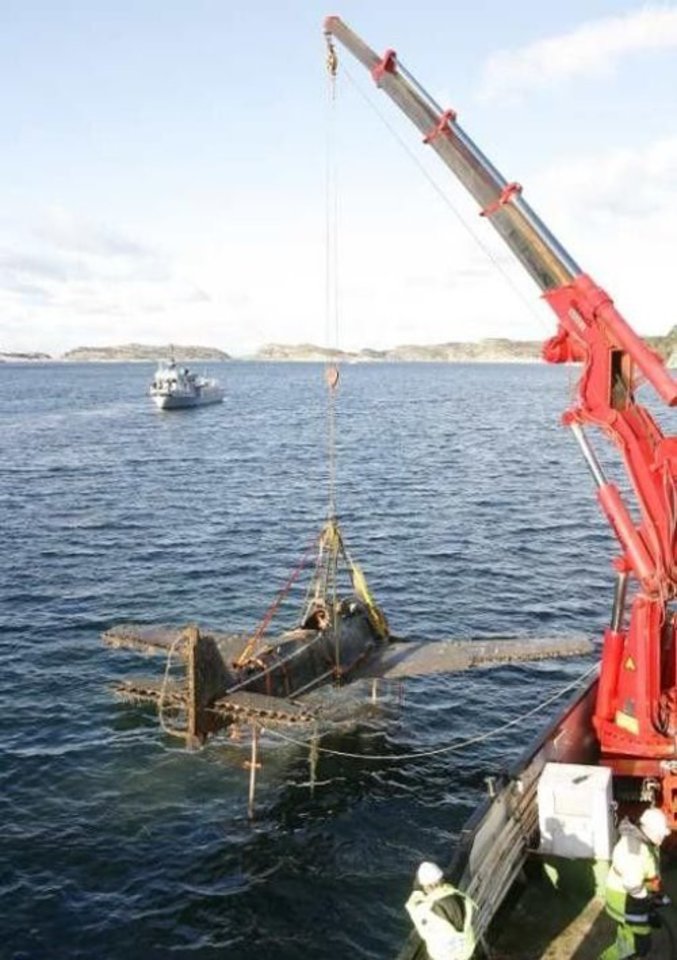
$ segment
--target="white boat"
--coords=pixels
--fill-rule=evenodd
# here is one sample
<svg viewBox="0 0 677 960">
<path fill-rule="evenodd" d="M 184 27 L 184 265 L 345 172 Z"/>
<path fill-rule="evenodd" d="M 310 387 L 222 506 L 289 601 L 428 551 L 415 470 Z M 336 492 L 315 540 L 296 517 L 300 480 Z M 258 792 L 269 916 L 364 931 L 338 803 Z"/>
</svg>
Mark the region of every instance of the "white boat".
<svg viewBox="0 0 677 960">
<path fill-rule="evenodd" d="M 217 380 L 203 377 L 178 364 L 172 359 L 167 363 L 161 362 L 156 371 L 150 387 L 150 395 L 159 409 L 167 410 L 193 407 L 222 402 L 224 397 L 224 392 Z"/>
</svg>

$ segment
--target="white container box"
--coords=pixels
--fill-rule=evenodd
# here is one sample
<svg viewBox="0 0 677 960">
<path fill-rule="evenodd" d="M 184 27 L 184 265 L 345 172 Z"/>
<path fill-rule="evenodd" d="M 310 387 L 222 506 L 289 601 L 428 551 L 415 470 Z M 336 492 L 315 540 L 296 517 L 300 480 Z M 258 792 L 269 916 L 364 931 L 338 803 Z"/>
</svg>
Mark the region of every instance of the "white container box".
<svg viewBox="0 0 677 960">
<path fill-rule="evenodd" d="M 539 780 L 537 794 L 540 835 L 540 852 L 571 859 L 586 858 L 610 860 L 613 848 L 614 832 L 611 770 L 602 767 L 571 764 L 547 763 Z"/>
</svg>

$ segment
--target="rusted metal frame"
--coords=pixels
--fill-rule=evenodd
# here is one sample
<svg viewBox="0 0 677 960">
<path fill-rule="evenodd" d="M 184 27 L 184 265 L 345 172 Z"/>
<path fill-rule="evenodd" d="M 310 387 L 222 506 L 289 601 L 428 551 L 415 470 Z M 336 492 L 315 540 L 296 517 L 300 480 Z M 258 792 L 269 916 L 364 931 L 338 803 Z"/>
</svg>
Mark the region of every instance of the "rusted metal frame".
<svg viewBox="0 0 677 960">
<path fill-rule="evenodd" d="M 187 722 L 186 741 L 188 746 L 195 742 L 202 743 L 206 735 L 202 730 L 200 714 L 199 693 L 199 677 L 200 671 L 198 661 L 199 654 L 198 650 L 199 632 L 197 628 L 193 626 L 186 629 L 185 634 L 187 642 L 187 659 L 186 663 L 187 683 Z"/>
<path fill-rule="evenodd" d="M 121 681 L 112 687 L 114 694 L 121 700 L 133 703 L 151 703 L 157 705 L 160 695 L 161 681 Z M 185 690 L 170 689 L 165 691 L 165 702 L 170 706 L 180 708 L 186 706 L 186 697 Z"/>
<path fill-rule="evenodd" d="M 235 684 L 225 691 L 224 696 L 246 688 L 250 684 L 255 681 L 280 668 L 283 664 L 287 664 L 295 658 L 306 651 L 322 637 L 322 633 L 319 632 L 302 646 L 298 647 L 288 656 L 271 664 L 271 665 Z"/>
<path fill-rule="evenodd" d="M 184 633 L 187 647 L 186 674 L 187 696 L 187 721 L 186 738 L 188 744 L 203 743 L 209 733 L 214 732 L 213 718 L 207 709 L 216 699 L 224 694 L 228 684 L 228 677 L 222 656 L 212 637 L 201 634 L 197 626 L 187 627 Z"/>
</svg>

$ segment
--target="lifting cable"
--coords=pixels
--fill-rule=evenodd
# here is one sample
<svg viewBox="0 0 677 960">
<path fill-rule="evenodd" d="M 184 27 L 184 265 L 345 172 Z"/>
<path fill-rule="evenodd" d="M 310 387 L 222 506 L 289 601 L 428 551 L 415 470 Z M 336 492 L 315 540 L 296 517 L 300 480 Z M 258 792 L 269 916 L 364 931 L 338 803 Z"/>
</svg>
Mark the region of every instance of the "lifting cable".
<svg viewBox="0 0 677 960">
<path fill-rule="evenodd" d="M 339 311 L 338 280 L 338 196 L 335 140 L 336 122 L 336 85 L 338 62 L 336 51 L 330 37 L 327 43 L 328 100 L 326 145 L 325 198 L 325 340 L 329 353 L 325 374 L 325 380 L 328 390 L 328 428 L 327 439 L 329 494 L 328 517 L 331 522 L 336 516 L 336 419 L 335 400 L 339 377 L 337 362 L 332 362 L 332 353 L 335 361 L 338 348 Z"/>
<path fill-rule="evenodd" d="M 338 193 L 335 139 L 336 123 L 336 86 L 338 59 L 335 47 L 329 36 L 327 42 L 328 103 L 327 116 L 325 199 L 326 234 L 325 309 L 326 342 L 329 352 L 325 373 L 325 380 L 328 392 L 327 433 L 328 477 L 328 521 L 337 531 L 336 484 L 336 394 L 339 381 L 339 371 L 337 362 L 339 326 L 338 255 Z M 332 621 L 335 645 L 334 654 L 337 677 L 340 669 L 340 635 L 337 602 L 337 553 L 334 553 L 327 568 L 331 597 Z"/>
<path fill-rule="evenodd" d="M 359 754 L 322 747 L 310 740 L 304 741 L 292 737 L 277 730 L 269 729 L 263 724 L 259 724 L 259 728 L 272 736 L 299 747 L 315 750 L 319 753 L 351 759 L 398 762 L 421 759 L 453 752 L 479 743 L 488 741 L 521 724 L 582 684 L 599 668 L 597 663 L 574 680 L 534 707 L 517 717 L 498 726 L 487 732 L 435 749 L 396 755 Z"/>
<path fill-rule="evenodd" d="M 337 256 L 337 194 L 333 144 L 334 132 L 334 105 L 336 98 L 337 55 L 333 44 L 328 40 L 327 68 L 329 77 L 329 102 L 326 149 L 326 175 L 325 300 L 327 339 L 329 345 L 332 319 L 334 330 L 334 344 L 338 338 L 338 305 L 336 260 Z M 258 648 L 266 630 L 282 602 L 305 566 L 310 553 L 322 543 L 324 528 L 306 550 L 300 562 L 289 577 L 234 663 L 235 668 L 241 668 L 257 656 Z M 337 366 L 328 361 L 324 376 L 328 389 L 328 422 L 327 435 L 329 502 L 328 512 L 329 522 L 335 522 L 336 510 L 335 479 L 336 472 L 335 411 L 335 393 L 339 378 Z M 335 568 L 332 572 L 334 608 L 336 605 Z M 338 665 L 338 632 L 336 629 L 336 661 Z M 238 684 L 234 689 L 238 689 L 244 684 Z M 260 676 L 270 671 L 264 670 Z"/>
</svg>

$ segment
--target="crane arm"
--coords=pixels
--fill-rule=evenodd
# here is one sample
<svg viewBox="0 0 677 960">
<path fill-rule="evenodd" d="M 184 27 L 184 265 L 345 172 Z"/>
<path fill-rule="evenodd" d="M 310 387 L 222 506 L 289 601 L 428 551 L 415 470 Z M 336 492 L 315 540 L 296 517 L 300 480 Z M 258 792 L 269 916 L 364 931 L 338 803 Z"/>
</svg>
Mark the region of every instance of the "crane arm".
<svg viewBox="0 0 677 960">
<path fill-rule="evenodd" d="M 520 184 L 506 181 L 459 125 L 454 110 L 443 110 L 405 69 L 392 49 L 380 57 L 335 15 L 325 20 L 325 35 L 335 62 L 334 38 L 342 43 L 370 72 L 377 85 L 395 102 L 479 204 L 481 215 L 488 220 L 539 287 L 558 319 L 557 333 L 543 347 L 543 358 L 552 363 L 575 361 L 583 364 L 575 402 L 562 419 L 574 432 L 598 488 L 598 499 L 623 550 L 616 564 L 618 579 L 611 625 L 606 634 L 595 721 L 603 752 L 612 758 L 618 773 L 664 777 L 664 797 L 674 793 L 676 804 L 664 802 L 677 829 L 677 617 L 672 616 L 667 603 L 677 597 L 677 436 L 665 437 L 649 411 L 635 402 L 634 390 L 641 374 L 669 407 L 677 406 L 677 386 L 662 360 L 628 325 L 607 293 L 583 271 L 525 201 Z M 608 482 L 583 429 L 587 424 L 600 428 L 618 449 L 635 493 L 641 517 L 635 521 L 615 484 Z M 634 574 L 639 586 L 632 604 L 629 628 L 623 628 L 627 575 Z M 669 775 L 660 765 L 663 760 L 671 764 Z"/>
<path fill-rule="evenodd" d="M 664 592 L 667 577 L 670 595 L 677 592 L 674 533 L 675 496 L 671 485 L 665 486 L 665 464 L 676 465 L 675 441 L 666 440 L 650 414 L 634 402 L 635 367 L 644 375 L 668 405 L 677 405 L 677 386 L 660 358 L 637 336 L 615 307 L 610 297 L 581 269 L 526 202 L 519 184 L 507 182 L 459 125 L 454 111 L 442 109 L 403 67 L 392 49 L 380 57 L 335 15 L 325 20 L 325 33 L 330 44 L 335 37 L 369 70 L 374 80 L 424 135 L 424 142 L 432 147 L 480 205 L 481 211 L 536 282 L 559 319 L 557 334 L 544 346 L 544 358 L 550 362 L 583 361 L 584 370 L 575 407 L 564 416 L 569 425 L 590 423 L 601 428 L 617 446 L 625 463 L 642 513 L 642 525 L 637 529 L 615 486 L 607 482 L 582 430 L 574 431 L 598 484 L 599 501 L 620 542 L 629 565 L 651 594 Z"/>
<path fill-rule="evenodd" d="M 398 61 L 395 51 L 389 49 L 381 58 L 336 15 L 325 19 L 325 33 L 328 39 L 335 37 L 369 70 L 375 82 L 397 105 L 424 136 L 424 142 L 431 146 L 479 204 L 481 210 L 544 293 L 572 283 L 590 296 L 591 281 L 522 197 L 522 187 L 516 183 L 508 183 L 461 127 L 453 110 L 443 110 Z M 677 404 L 677 386 L 653 353 L 618 314 L 607 295 L 595 288 L 595 295 L 604 302 L 604 322 L 621 348 L 632 354 L 638 366 L 669 406 Z M 550 303 L 559 314 L 559 303 L 553 299 Z"/>
<path fill-rule="evenodd" d="M 445 111 L 411 78 L 398 61 L 395 51 L 389 49 L 381 58 L 337 17 L 331 16 L 325 22 L 325 34 L 335 37 L 368 69 L 378 86 L 393 100 L 424 136 L 424 141 L 434 149 L 484 210 L 489 213 L 492 224 L 538 284 L 544 290 L 555 288 L 579 275 L 581 270 L 560 245 L 521 197 L 521 187 L 507 182 L 462 130 L 453 111 Z M 497 200 L 500 205 L 492 209 Z"/>
</svg>

